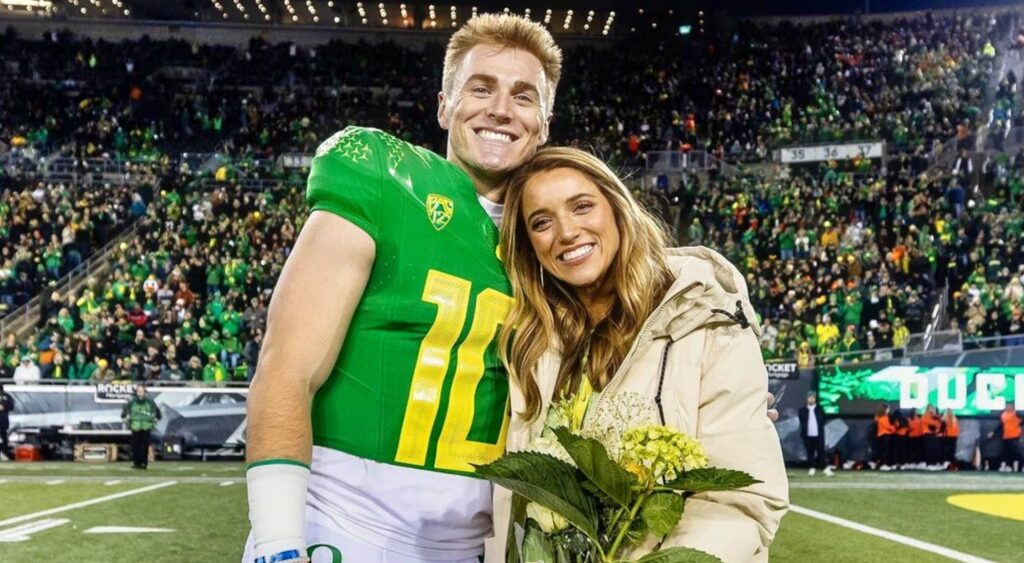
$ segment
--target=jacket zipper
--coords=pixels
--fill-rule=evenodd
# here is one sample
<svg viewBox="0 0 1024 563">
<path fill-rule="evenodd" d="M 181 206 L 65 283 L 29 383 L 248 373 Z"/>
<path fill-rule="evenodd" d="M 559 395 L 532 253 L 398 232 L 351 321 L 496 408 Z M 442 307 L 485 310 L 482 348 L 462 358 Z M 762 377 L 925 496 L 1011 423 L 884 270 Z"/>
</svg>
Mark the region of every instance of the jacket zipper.
<svg viewBox="0 0 1024 563">
<path fill-rule="evenodd" d="M 655 398 L 655 402 L 658 409 L 660 422 L 663 425 L 667 424 L 662 403 L 662 395 L 668 354 L 671 347 L 675 341 L 669 336 L 665 345 L 660 362 L 659 373 L 658 386 Z"/>
<path fill-rule="evenodd" d="M 676 296 L 687 291 L 697 282 L 679 290 L 663 302 L 647 320 L 639 333 L 626 357 L 613 376 L 609 383 L 596 398 L 592 408 L 587 409 L 581 422 L 581 427 L 585 426 L 591 412 L 596 411 L 602 399 L 613 390 L 613 384 L 619 383 L 625 367 L 629 364 L 640 344 L 649 331 L 652 324 L 662 315 L 669 304 Z M 669 334 L 662 354 L 658 372 L 659 382 L 655 398 L 655 402 L 658 409 L 661 424 L 665 425 L 665 418 L 661 400 L 668 353 L 670 348 L 675 342 Z M 722 314 L 734 322 L 740 324 L 742 328 L 747 328 L 749 324 L 743 312 L 741 301 L 736 300 L 737 314 L 732 314 L 720 309 L 711 309 L 712 314 Z"/>
<path fill-rule="evenodd" d="M 625 367 L 628 366 L 637 349 L 646 336 L 654 322 L 662 315 L 670 303 L 677 296 L 687 291 L 694 286 L 697 282 L 679 290 L 663 302 L 647 320 L 639 333 L 626 357 L 617 370 L 608 384 L 595 399 L 596 401 L 591 408 L 588 408 L 581 423 L 581 427 L 585 426 L 591 412 L 596 412 L 600 403 L 613 389 L 615 384 L 620 382 Z M 673 341 L 668 337 L 669 345 Z"/>
</svg>

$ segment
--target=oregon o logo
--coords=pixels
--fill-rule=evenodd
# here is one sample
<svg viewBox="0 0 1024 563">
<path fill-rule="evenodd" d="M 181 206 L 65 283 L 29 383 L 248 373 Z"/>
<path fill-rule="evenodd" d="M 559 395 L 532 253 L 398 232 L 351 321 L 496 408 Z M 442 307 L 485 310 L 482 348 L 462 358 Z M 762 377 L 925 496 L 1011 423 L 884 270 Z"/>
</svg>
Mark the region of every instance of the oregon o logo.
<svg viewBox="0 0 1024 563">
<path fill-rule="evenodd" d="M 340 549 L 334 546 L 327 544 L 321 544 L 310 545 L 307 549 L 307 556 L 312 560 L 314 553 L 321 548 L 325 548 L 331 556 L 330 563 L 342 563 L 343 559 Z"/>
</svg>

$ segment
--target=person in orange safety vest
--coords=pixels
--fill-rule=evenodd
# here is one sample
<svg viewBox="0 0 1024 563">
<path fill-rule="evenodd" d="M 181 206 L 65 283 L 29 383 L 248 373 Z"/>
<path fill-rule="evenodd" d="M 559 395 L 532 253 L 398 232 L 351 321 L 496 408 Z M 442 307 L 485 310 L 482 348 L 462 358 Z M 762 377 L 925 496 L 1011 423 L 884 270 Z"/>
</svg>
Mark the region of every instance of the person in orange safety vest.
<svg viewBox="0 0 1024 563">
<path fill-rule="evenodd" d="M 1021 419 L 1014 408 L 1014 404 L 1008 402 L 1000 416 L 1000 423 L 996 430 L 989 434 L 990 437 L 1000 434 L 1003 442 L 1000 471 L 1024 471 L 1024 458 L 1021 454 L 1019 442 L 1022 434 Z"/>
<path fill-rule="evenodd" d="M 876 452 L 880 470 L 887 471 L 892 469 L 893 461 L 893 439 L 896 429 L 890 417 L 890 409 L 888 405 L 882 405 L 878 410 L 875 417 L 876 425 L 876 441 L 877 447 Z"/>
</svg>

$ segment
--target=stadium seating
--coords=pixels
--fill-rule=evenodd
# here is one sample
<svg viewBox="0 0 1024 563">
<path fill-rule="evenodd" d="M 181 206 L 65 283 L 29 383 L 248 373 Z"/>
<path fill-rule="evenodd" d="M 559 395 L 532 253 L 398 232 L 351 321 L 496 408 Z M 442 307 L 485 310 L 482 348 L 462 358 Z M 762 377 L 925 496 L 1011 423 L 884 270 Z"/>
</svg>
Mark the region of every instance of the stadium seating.
<svg viewBox="0 0 1024 563">
<path fill-rule="evenodd" d="M 780 145 L 884 138 L 888 151 L 886 167 L 845 168 L 833 163 L 781 173 L 714 175 L 707 181 L 672 181 L 664 194 L 646 195 L 685 242 L 716 247 L 741 268 L 765 327 L 763 343 L 768 358 L 792 357 L 803 342 L 827 361 L 869 358 L 874 350 L 903 346 L 909 334 L 924 329 L 934 302 L 947 303 L 952 320 L 968 336 L 1000 335 L 1009 343 L 1024 335 L 1021 237 L 1024 157 L 997 151 L 979 161 L 979 174 L 931 159 L 932 144 L 969 137 L 987 120 L 983 109 L 992 97 L 994 131 L 1017 119 L 1016 77 L 993 76 L 998 39 L 1007 21 L 976 14 L 866 22 L 838 20 L 803 25 L 743 23 L 727 33 L 695 41 L 659 37 L 630 39 L 630 50 L 582 44 L 566 48 L 566 66 L 553 121 L 553 143 L 591 147 L 618 167 L 642 167 L 649 150 L 704 150 L 728 162 L 764 163 Z M 300 167 L 284 170 L 273 160 L 288 153 L 310 153 L 328 135 L 350 123 L 380 127 L 442 153 L 444 137 L 433 119 L 443 54 L 441 43 L 429 43 L 421 52 L 392 43 L 329 43 L 313 49 L 253 40 L 245 50 L 148 39 L 113 44 L 54 32 L 32 39 L 8 32 L 0 38 L 0 53 L 24 53 L 0 88 L 0 223 L 5 230 L 0 269 L 0 302 L 10 310 L 41 294 L 45 306 L 39 330 L 0 348 L 4 369 L 10 371 L 24 353 L 46 357 L 44 376 L 111 378 L 127 374 L 135 378 L 241 380 L 251 374 L 270 291 L 305 211 Z M 118 181 L 101 190 L 47 180 L 45 155 L 68 156 L 84 173 L 85 159 L 104 157 L 145 164 L 152 178 Z M 136 219 L 146 235 L 117 249 L 110 274 L 67 296 L 46 287 Z M 182 152 L 222 154 L 186 164 Z M 86 366 L 72 369 L 78 354 Z M 609 65 L 631 72 L 607 73 Z"/>
</svg>

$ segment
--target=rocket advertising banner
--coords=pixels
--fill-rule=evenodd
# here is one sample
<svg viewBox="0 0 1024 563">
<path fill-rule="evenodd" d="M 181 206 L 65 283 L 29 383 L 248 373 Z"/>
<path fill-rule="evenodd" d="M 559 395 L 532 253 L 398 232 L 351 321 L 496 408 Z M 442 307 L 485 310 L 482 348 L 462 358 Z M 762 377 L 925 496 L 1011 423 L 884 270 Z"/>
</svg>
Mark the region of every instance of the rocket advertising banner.
<svg viewBox="0 0 1024 563">
<path fill-rule="evenodd" d="M 796 362 L 774 362 L 765 364 L 769 379 L 798 379 L 798 370 Z"/>
<path fill-rule="evenodd" d="M 819 369 L 819 400 L 827 415 L 872 415 L 883 402 L 897 408 L 922 410 L 929 404 L 936 406 L 940 412 L 948 408 L 958 416 L 996 416 L 1006 405 L 1024 396 L 1024 367 L 938 367 L 912 366 L 859 367 L 855 365 Z"/>
<path fill-rule="evenodd" d="M 134 384 L 130 381 L 114 381 L 106 383 L 99 383 L 94 386 L 95 392 L 95 398 L 97 402 L 126 403 L 134 393 Z"/>
<path fill-rule="evenodd" d="M 71 440 L 78 439 L 87 434 L 95 434 L 98 441 L 104 430 L 123 431 L 121 412 L 125 400 L 134 393 L 134 384 L 126 381 L 93 385 L 6 385 L 4 390 L 14 398 L 14 408 L 10 418 L 12 438 L 23 442 L 34 436 L 54 435 Z M 204 454 L 238 454 L 245 450 L 245 410 L 248 388 L 182 387 L 148 387 L 147 392 L 160 408 L 162 417 L 153 433 L 153 442 L 174 441 L 186 453 L 202 450 Z"/>
</svg>

